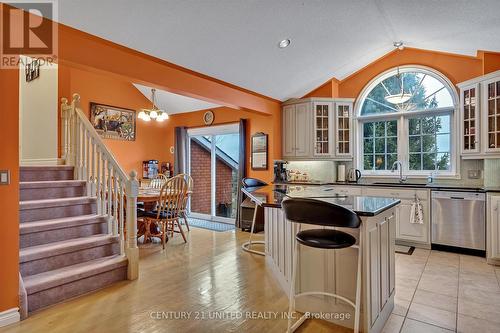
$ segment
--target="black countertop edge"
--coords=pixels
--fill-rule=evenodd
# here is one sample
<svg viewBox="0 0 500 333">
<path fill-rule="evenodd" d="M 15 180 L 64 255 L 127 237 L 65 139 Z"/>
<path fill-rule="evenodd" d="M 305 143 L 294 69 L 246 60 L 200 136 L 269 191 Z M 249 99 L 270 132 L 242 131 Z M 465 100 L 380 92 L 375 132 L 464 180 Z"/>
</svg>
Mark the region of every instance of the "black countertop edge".
<svg viewBox="0 0 500 333">
<path fill-rule="evenodd" d="M 393 198 L 394 200 L 394 202 L 388 205 L 387 205 L 380 209 L 374 212 L 358 212 L 357 215 L 360 216 L 365 216 L 372 217 L 378 215 L 383 212 L 401 203 L 401 201 L 402 200 Z"/>
<path fill-rule="evenodd" d="M 255 202 L 259 206 L 266 208 L 281 208 L 281 202 L 287 195 L 280 191 L 275 191 L 275 185 L 264 185 L 266 186 L 243 188 L 242 186 L 241 191 Z M 373 217 L 401 203 L 401 199 L 391 198 L 391 202 L 376 210 L 372 211 L 364 211 L 354 210 L 358 216 Z M 311 199 L 320 200 L 328 202 L 328 199 L 335 199 L 335 197 L 325 197 L 321 198 L 317 197 L 311 197 Z M 366 196 L 359 196 L 349 196 L 360 198 L 375 199 L 374 197 Z M 286 186 L 291 184 L 280 184 L 281 186 L 285 185 Z M 268 201 L 271 199 L 273 200 L 272 202 Z M 298 184 L 292 184 L 293 186 Z M 388 197 L 383 199 L 389 199 Z"/>
<path fill-rule="evenodd" d="M 403 188 L 425 189 L 436 190 L 445 190 L 463 192 L 500 192 L 500 187 L 477 186 L 471 185 L 463 185 L 443 184 L 433 183 L 429 184 L 425 183 L 421 184 L 410 183 L 412 184 L 398 183 L 393 183 L 387 182 L 386 184 L 382 184 L 378 182 L 369 183 L 365 182 L 281 182 L 273 184 L 280 185 L 314 186 L 328 185 L 349 186 L 361 186 L 380 187 Z"/>
</svg>

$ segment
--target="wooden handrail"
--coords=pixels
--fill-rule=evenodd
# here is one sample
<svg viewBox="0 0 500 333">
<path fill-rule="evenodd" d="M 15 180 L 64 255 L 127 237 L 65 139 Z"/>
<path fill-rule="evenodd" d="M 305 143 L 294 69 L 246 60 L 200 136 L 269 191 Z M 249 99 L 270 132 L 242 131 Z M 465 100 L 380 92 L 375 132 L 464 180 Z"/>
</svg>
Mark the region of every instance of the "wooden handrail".
<svg viewBox="0 0 500 333">
<path fill-rule="evenodd" d="M 137 204 L 138 186 L 137 173 L 134 169 L 128 176 L 118 163 L 116 159 L 85 115 L 80 107 L 80 98 L 79 94 L 74 94 L 70 105 L 65 97 L 61 99 L 62 126 L 61 131 L 64 164 L 74 166 L 75 179 L 87 181 L 87 195 L 97 198 L 97 213 L 108 218 L 108 233 L 119 237 L 121 253 L 128 257 L 128 278 L 132 280 L 138 277 L 137 217 Z M 127 237 L 125 240 L 125 222 Z"/>
</svg>

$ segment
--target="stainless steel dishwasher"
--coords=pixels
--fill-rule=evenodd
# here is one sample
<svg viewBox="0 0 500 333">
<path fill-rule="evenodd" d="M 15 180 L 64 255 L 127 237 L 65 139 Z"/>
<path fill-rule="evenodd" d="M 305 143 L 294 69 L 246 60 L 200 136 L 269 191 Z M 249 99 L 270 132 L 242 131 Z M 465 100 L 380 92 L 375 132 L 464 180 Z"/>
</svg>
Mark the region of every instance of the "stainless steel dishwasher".
<svg viewBox="0 0 500 333">
<path fill-rule="evenodd" d="M 447 191 L 431 191 L 432 205 L 432 244 L 443 245 L 485 251 L 485 193 L 471 192 Z"/>
</svg>

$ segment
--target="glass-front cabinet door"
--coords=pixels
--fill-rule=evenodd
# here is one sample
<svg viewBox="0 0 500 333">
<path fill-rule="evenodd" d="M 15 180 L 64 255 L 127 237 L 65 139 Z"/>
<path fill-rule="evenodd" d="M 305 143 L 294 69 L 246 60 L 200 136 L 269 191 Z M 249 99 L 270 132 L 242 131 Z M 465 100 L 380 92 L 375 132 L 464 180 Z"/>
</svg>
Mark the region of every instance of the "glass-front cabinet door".
<svg viewBox="0 0 500 333">
<path fill-rule="evenodd" d="M 332 107 L 332 103 L 324 102 L 313 102 L 314 116 L 314 156 L 331 156 L 332 137 L 332 133 L 331 118 L 332 116 L 331 111 Z"/>
<path fill-rule="evenodd" d="M 335 111 L 336 119 L 336 155 L 339 157 L 352 157 L 352 142 L 351 138 L 352 134 L 352 123 L 351 119 L 352 107 L 352 103 L 336 103 L 336 113 Z"/>
<path fill-rule="evenodd" d="M 480 123 L 479 115 L 480 117 L 479 97 L 479 85 L 476 84 L 471 86 L 463 88 L 461 91 L 462 137 L 462 145 L 461 149 L 463 154 L 472 153 L 479 153 L 480 149 L 479 139 L 480 127 L 479 129 Z"/>
<path fill-rule="evenodd" d="M 488 152 L 500 152 L 500 81 L 497 77 L 497 79 L 485 82 L 486 91 L 485 92 L 485 100 L 487 112 L 486 113 L 486 145 L 485 150 Z"/>
</svg>

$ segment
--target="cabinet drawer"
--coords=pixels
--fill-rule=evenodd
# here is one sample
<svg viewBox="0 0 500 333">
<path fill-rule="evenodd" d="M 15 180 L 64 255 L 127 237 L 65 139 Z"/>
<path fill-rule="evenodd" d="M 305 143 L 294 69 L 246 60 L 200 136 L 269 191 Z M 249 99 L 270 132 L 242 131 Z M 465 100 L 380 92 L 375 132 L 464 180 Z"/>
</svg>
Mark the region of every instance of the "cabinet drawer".
<svg viewBox="0 0 500 333">
<path fill-rule="evenodd" d="M 379 188 L 363 188 L 363 195 L 368 196 L 390 197 L 394 198 L 403 199 L 414 199 L 416 195 L 420 200 L 428 200 L 428 190 L 423 190 L 407 189 L 388 187 L 381 187 Z"/>
</svg>

